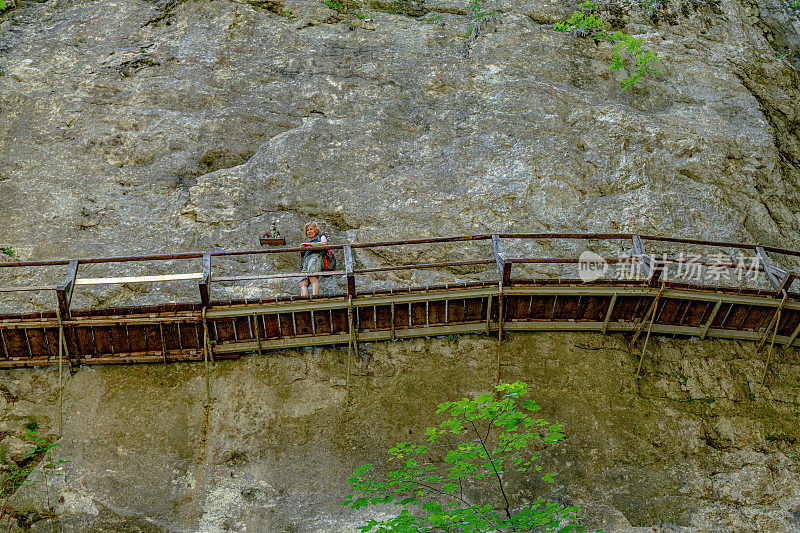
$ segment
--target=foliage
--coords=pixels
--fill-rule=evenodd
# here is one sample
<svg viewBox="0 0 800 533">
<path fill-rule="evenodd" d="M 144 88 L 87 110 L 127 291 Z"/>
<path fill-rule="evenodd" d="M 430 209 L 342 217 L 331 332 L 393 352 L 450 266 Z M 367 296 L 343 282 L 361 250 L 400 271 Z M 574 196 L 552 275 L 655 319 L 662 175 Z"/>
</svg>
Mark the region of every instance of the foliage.
<svg viewBox="0 0 800 533">
<path fill-rule="evenodd" d="M 329 6 L 329 7 L 338 11 L 343 11 L 344 9 L 343 4 L 338 0 L 326 0 L 325 5 Z"/>
<path fill-rule="evenodd" d="M 567 21 L 558 23 L 554 26 L 555 30 L 571 34 L 577 37 L 591 37 L 598 40 L 610 42 L 613 46 L 611 70 L 616 72 L 622 69 L 626 62 L 625 58 L 632 62 L 632 73 L 623 80 L 623 91 L 633 87 L 641 80 L 642 76 L 647 75 L 655 76 L 660 74 L 655 65 L 661 58 L 651 51 L 644 50 L 642 40 L 633 37 L 620 31 L 608 33 L 605 21 L 597 13 L 597 3 L 585 0 Z"/>
<path fill-rule="evenodd" d="M 37 435 L 37 425 L 34 421 L 27 424 L 23 438 L 30 443 L 30 450 L 16 466 L 6 473 L 0 488 L 0 497 L 7 498 L 28 480 L 29 475 L 39 463 L 43 463 L 42 471 L 43 479 L 28 481 L 32 486 L 44 480 L 42 494 L 46 497 L 47 509 L 52 510 L 50 488 L 52 477 L 64 474 L 57 471 L 57 467 L 70 461 L 60 459 L 54 462 L 50 456 L 51 449 L 59 445 Z"/>
<path fill-rule="evenodd" d="M 427 17 L 423 19 L 422 20 L 429 23 L 434 24 L 444 25 L 443 19 L 441 15 L 439 14 L 432 13 Z"/>
<path fill-rule="evenodd" d="M 470 20 L 467 32 L 465 34 L 465 55 L 469 54 L 470 47 L 482 34 L 486 28 L 487 24 L 498 19 L 498 15 L 496 11 L 484 11 L 481 4 L 481 0 L 473 0 L 470 6 Z"/>
<path fill-rule="evenodd" d="M 539 454 L 532 451 L 562 440 L 561 426 L 532 416 L 540 408 L 534 401 L 521 399 L 528 392 L 525 382 L 497 385 L 495 395 L 489 393 L 440 404 L 436 412 L 448 417 L 437 426 L 427 427 L 425 444 L 400 443 L 389 451 L 389 462 L 395 467 L 384 474 L 376 472 L 371 464 L 360 466 L 348 480 L 356 492 L 347 497 L 343 505 L 353 509 L 391 503 L 400 508 L 399 514 L 389 519 L 380 521 L 372 519 L 358 529 L 363 533 L 438 532 L 474 533 L 540 530 L 564 532 L 585 530 L 577 517 L 578 507 L 563 507 L 540 500 L 527 504 L 512 505 L 507 488 L 507 472 L 540 472 L 541 466 L 533 466 Z M 487 502 L 494 501 L 493 496 L 502 497 L 503 504 L 498 511 Z M 467 493 L 484 496 L 484 502 L 474 501 Z M 553 482 L 553 473 L 539 476 L 546 482 Z"/>
<path fill-rule="evenodd" d="M 0 247 L 0 252 L 5 255 L 12 257 L 16 257 L 16 252 L 10 247 L 2 247 L 1 249 Z"/>
<path fill-rule="evenodd" d="M 1 12 L 7 9 L 7 4 L 2 0 L 0 0 L 0 12 Z"/>
<path fill-rule="evenodd" d="M 800 0 L 792 0 L 791 4 L 790 4 L 793 8 L 800 9 Z"/>
</svg>

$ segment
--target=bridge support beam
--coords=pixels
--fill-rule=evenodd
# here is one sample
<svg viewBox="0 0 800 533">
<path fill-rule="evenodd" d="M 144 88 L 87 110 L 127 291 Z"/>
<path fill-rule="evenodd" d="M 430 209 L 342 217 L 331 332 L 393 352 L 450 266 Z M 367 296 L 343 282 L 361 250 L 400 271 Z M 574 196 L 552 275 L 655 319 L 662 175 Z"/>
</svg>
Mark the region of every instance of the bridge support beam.
<svg viewBox="0 0 800 533">
<path fill-rule="evenodd" d="M 602 334 L 606 335 L 607 328 L 611 317 L 613 312 L 617 297 L 616 291 L 612 296 L 608 309 L 604 318 L 602 329 Z"/>
<path fill-rule="evenodd" d="M 350 380 L 351 376 L 352 354 L 355 340 L 354 321 L 354 308 L 352 302 L 352 297 L 348 297 L 348 330 L 349 334 L 348 339 L 348 352 L 346 378 L 346 390 L 345 407 L 349 412 L 350 406 Z"/>
<path fill-rule="evenodd" d="M 765 330 L 764 334 L 759 343 L 755 351 L 756 354 L 762 349 L 766 340 L 769 335 L 769 331 L 772 329 L 773 323 L 775 326 L 775 331 L 776 333 L 779 325 L 781 312 L 786 302 L 789 294 L 785 291 L 783 291 L 783 298 L 775 313 L 773 315 Z M 774 333 L 773 338 L 774 340 Z"/>
<path fill-rule="evenodd" d="M 763 392 L 766 375 L 769 365 L 775 341 L 775 338 L 779 327 L 780 319 L 782 309 L 783 308 L 779 307 L 774 318 L 775 322 L 774 327 L 771 338 L 770 346 L 768 352 L 767 358 L 765 362 L 765 367 L 762 376 L 759 392 Z"/>
<path fill-rule="evenodd" d="M 791 347 L 800 332 L 800 324 L 798 324 L 798 325 L 785 343 L 784 346 L 789 347 Z"/>
<path fill-rule="evenodd" d="M 635 332 L 630 344 L 631 349 L 632 349 L 641 333 L 646 323 L 650 320 L 651 316 L 654 318 L 657 305 L 663 292 L 665 288 L 665 284 L 662 284 L 661 288 L 648 309 L 640 324 Z M 652 320 L 651 325 L 652 327 Z"/>
<path fill-rule="evenodd" d="M 498 331 L 497 354 L 497 366 L 496 383 L 500 383 L 501 361 L 501 348 L 503 333 L 503 317 L 504 319 L 503 307 L 504 303 L 503 298 L 503 285 L 501 281 L 499 285 L 498 300 Z"/>
<path fill-rule="evenodd" d="M 206 400 L 205 407 L 207 411 L 211 405 L 210 386 L 209 359 L 210 355 L 213 358 L 211 354 L 211 345 L 208 331 L 208 327 L 206 317 L 206 308 L 203 307 L 202 312 L 203 334 L 203 350 L 204 366 L 206 385 Z"/>
<path fill-rule="evenodd" d="M 715 305 L 705 324 L 702 326 L 700 334 L 700 339 L 704 339 L 706 336 L 722 304 L 722 300 L 718 300 Z"/>
</svg>

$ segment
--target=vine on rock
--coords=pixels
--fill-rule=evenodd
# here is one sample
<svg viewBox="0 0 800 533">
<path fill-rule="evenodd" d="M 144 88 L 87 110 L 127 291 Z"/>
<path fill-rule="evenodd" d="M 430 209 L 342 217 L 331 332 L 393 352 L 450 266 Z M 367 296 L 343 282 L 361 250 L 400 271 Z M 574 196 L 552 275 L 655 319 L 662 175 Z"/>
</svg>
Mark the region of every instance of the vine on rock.
<svg viewBox="0 0 800 533">
<path fill-rule="evenodd" d="M 572 34 L 577 37 L 587 37 L 612 43 L 613 49 L 610 70 L 616 72 L 622 69 L 626 62 L 626 58 L 633 63 L 633 68 L 628 71 L 632 73 L 623 80 L 623 91 L 635 86 L 644 75 L 656 76 L 662 74 L 654 67 L 661 58 L 651 51 L 643 49 L 643 40 L 631 36 L 620 31 L 608 32 L 606 23 L 597 12 L 597 4 L 587 0 L 580 4 L 578 8 L 567 21 L 558 23 L 554 26 L 554 30 Z"/>
</svg>

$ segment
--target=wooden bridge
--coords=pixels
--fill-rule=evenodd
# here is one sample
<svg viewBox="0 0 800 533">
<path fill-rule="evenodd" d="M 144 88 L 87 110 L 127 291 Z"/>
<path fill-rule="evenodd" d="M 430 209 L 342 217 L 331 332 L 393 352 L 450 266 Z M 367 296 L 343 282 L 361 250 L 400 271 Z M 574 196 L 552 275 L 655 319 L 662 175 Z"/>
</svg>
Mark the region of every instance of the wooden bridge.
<svg viewBox="0 0 800 533">
<path fill-rule="evenodd" d="M 331 245 L 344 269 L 318 275 L 340 277 L 347 291 L 308 299 L 292 298 L 221 301 L 212 298 L 213 284 L 268 279 L 299 278 L 305 275 L 297 272 L 228 276 L 215 275 L 211 265 L 215 258 L 264 254 L 295 254 L 305 248 L 294 248 L 42 261 L 0 262 L 0 269 L 67 267 L 67 277 L 58 285 L 0 287 L 0 293 L 49 292 L 55 295 L 51 312 L 0 315 L 0 367 L 70 364 L 70 368 L 85 364 L 196 361 L 238 357 L 241 353 L 309 346 L 347 344 L 351 352 L 359 343 L 469 333 L 498 334 L 498 362 L 503 331 L 586 331 L 633 334 L 631 346 L 646 331 L 643 359 L 650 334 L 758 341 L 758 350 L 767 341 L 787 346 L 795 345 L 800 329 L 800 295 L 792 291 L 796 273 L 776 265 L 773 258 L 790 263 L 800 252 L 768 246 L 627 234 L 486 234 L 398 241 Z M 633 250 L 629 257 L 608 259 L 610 268 L 628 262 L 639 271 L 632 279 L 599 279 L 585 283 L 577 276 L 530 279 L 512 275 L 528 266 L 559 266 L 576 269 L 586 263 L 575 257 L 510 257 L 502 248 L 509 238 L 519 242 L 557 242 L 620 241 Z M 71 309 L 72 295 L 78 286 L 167 282 L 197 280 L 197 302 L 130 307 Z M 354 268 L 355 250 L 397 246 L 443 246 L 480 240 L 487 246 L 484 256 L 469 260 L 362 268 Z M 370 292 L 359 290 L 356 280 L 380 272 L 420 269 L 444 270 L 464 267 L 491 269 L 490 280 Z M 688 262 L 674 254 L 675 247 L 687 247 L 731 250 L 739 263 L 695 259 L 687 264 L 730 274 L 742 268 L 744 255 L 752 259 L 746 268 L 762 287 L 687 282 L 671 278 L 671 268 Z M 202 271 L 178 274 L 92 278 L 78 276 L 80 266 L 89 264 L 202 259 Z M 658 248 L 671 248 L 672 256 Z"/>
</svg>

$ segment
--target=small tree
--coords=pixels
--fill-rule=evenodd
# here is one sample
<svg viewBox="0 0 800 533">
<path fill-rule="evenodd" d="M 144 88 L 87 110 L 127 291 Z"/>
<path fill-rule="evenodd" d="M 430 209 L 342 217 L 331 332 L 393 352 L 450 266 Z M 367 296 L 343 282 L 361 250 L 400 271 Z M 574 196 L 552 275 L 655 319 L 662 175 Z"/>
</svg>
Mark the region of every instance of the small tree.
<svg viewBox="0 0 800 533">
<path fill-rule="evenodd" d="M 528 392 L 526 383 L 517 382 L 512 384 L 501 384 L 496 387 L 497 394 L 483 394 L 473 398 L 439 404 L 436 412 L 450 415 L 442 423 L 426 430 L 426 444 L 401 443 L 389 450 L 390 462 L 395 468 L 381 475 L 369 464 L 359 467 L 348 480 L 356 492 L 347 497 L 343 505 L 353 509 L 391 503 L 400 507 L 399 515 L 380 521 L 372 519 L 358 529 L 364 533 L 374 530 L 378 533 L 423 532 L 454 532 L 465 533 L 527 531 L 584 531 L 585 527 L 579 524 L 578 507 L 565 507 L 539 500 L 523 505 L 512 505 L 507 486 L 507 472 L 541 471 L 541 466 L 534 465 L 539 449 L 563 439 L 560 426 L 531 416 L 541 408 L 532 400 L 520 399 Z M 496 509 L 489 502 L 495 497 L 503 503 Z M 541 480 L 553 482 L 553 474 L 543 474 Z M 475 501 L 467 494 L 480 494 L 483 501 Z"/>
</svg>

